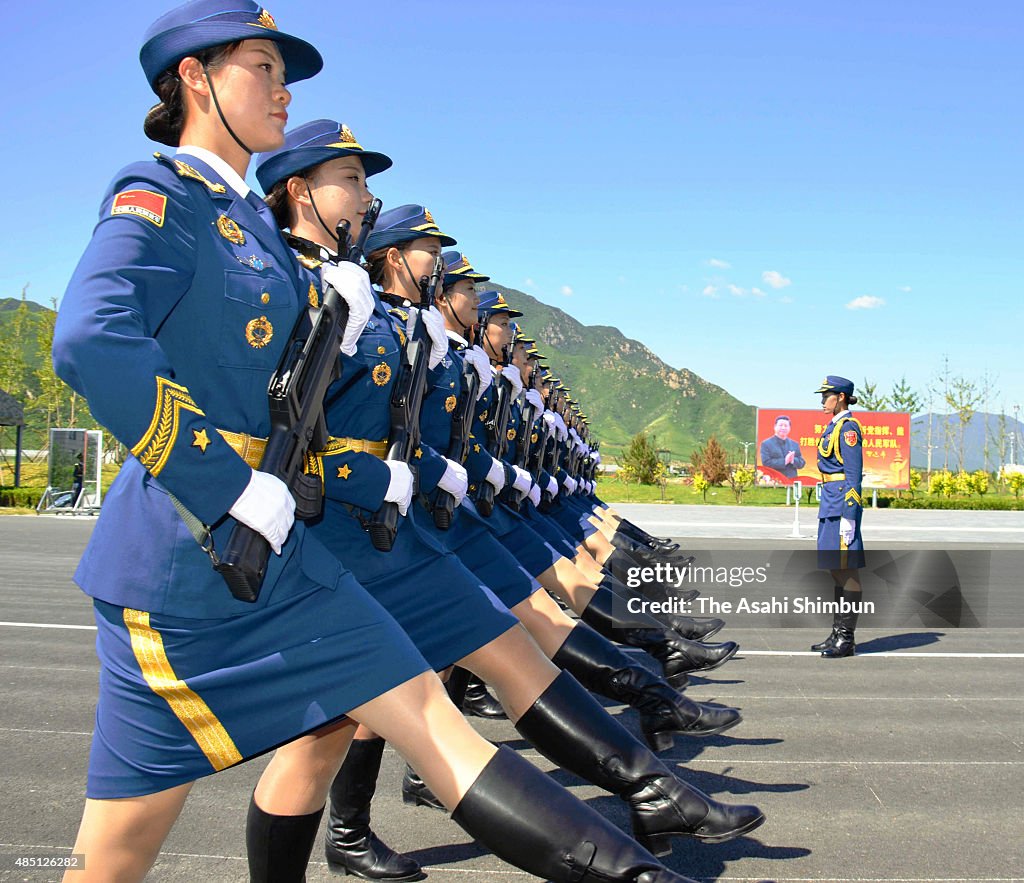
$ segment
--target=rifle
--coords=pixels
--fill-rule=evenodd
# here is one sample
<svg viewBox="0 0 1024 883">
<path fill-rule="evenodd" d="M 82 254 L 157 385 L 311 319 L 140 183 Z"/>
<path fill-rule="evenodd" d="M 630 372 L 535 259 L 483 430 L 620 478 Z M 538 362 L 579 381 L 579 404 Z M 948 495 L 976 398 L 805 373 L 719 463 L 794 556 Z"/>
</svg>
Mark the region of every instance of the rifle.
<svg viewBox="0 0 1024 883">
<path fill-rule="evenodd" d="M 390 442 L 385 459 L 411 464 L 420 442 L 419 420 L 428 369 L 430 346 L 425 327 L 416 311 L 410 310 L 408 338 L 403 350 L 399 376 L 394 386 L 390 403 L 391 423 L 389 435 Z M 366 527 L 375 548 L 380 551 L 391 552 L 397 530 L 399 512 L 397 503 L 385 502 L 371 518 Z M 444 260 L 438 254 L 431 276 L 420 281 L 421 299 L 418 308 L 426 310 L 431 306 L 444 269 Z"/>
<path fill-rule="evenodd" d="M 521 415 L 520 430 L 521 434 L 516 451 L 516 460 L 514 465 L 526 471 L 530 450 L 533 424 L 536 417 L 535 406 L 528 402 L 523 395 L 520 407 Z M 507 486 L 503 491 L 503 500 L 514 509 L 519 509 L 527 495 L 517 491 L 512 487 Z"/>
<path fill-rule="evenodd" d="M 452 414 L 452 430 L 446 457 L 458 463 L 463 463 L 468 453 L 471 430 L 479 385 L 479 378 L 474 368 L 469 363 L 464 363 L 461 391 L 455 408 Z M 433 520 L 437 529 L 446 530 L 450 528 L 454 505 L 454 496 L 449 492 L 439 489 L 432 507 Z"/>
<path fill-rule="evenodd" d="M 507 447 L 506 431 L 511 409 L 511 382 L 499 372 L 494 380 L 497 390 L 497 400 L 490 420 L 486 425 L 488 436 L 487 450 L 496 460 L 501 461 Z M 494 487 L 488 481 L 481 481 L 476 501 L 478 511 L 485 517 L 490 517 L 494 507 Z"/>
<path fill-rule="evenodd" d="M 323 401 L 328 388 L 340 373 L 339 343 L 348 319 L 348 305 L 333 287 L 326 286 L 320 308 L 310 330 L 306 333 L 309 321 L 306 310 L 302 311 L 268 387 L 271 428 L 259 469 L 283 480 L 296 499 L 296 519 L 309 519 L 319 514 L 322 504 L 321 478 L 304 474 L 307 451 L 321 449 L 326 445 L 327 433 L 323 410 Z M 215 570 L 222 574 L 233 596 L 240 601 L 254 602 L 258 599 L 271 553 L 270 545 L 260 532 L 236 522 L 222 555 L 217 558 L 210 548 Z M 381 209 L 381 200 L 375 199 L 364 217 L 357 241 L 351 242 L 349 221 L 342 221 L 337 228 L 339 247 L 337 262 L 361 263 L 367 238 L 372 230 Z"/>
</svg>

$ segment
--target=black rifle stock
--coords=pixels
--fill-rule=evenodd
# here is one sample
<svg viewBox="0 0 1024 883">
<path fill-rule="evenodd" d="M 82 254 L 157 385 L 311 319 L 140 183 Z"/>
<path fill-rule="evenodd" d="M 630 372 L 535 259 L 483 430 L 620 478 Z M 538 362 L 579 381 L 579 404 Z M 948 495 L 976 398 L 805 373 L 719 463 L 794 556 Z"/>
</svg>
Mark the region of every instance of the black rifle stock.
<svg viewBox="0 0 1024 883">
<path fill-rule="evenodd" d="M 303 474 L 307 451 L 322 449 L 327 439 L 322 402 L 329 386 L 337 378 L 339 369 L 339 345 L 348 317 L 348 305 L 332 286 L 326 286 L 320 308 L 309 332 L 305 333 L 309 320 L 304 310 L 297 322 L 268 388 L 271 429 L 259 469 L 277 477 L 287 485 L 296 499 L 296 517 L 307 519 L 318 514 L 322 505 L 320 479 Z M 242 601 L 253 602 L 257 600 L 265 576 L 271 550 L 269 543 L 259 532 L 239 522 L 235 524 L 222 554 L 215 559 L 214 569 L 223 576 L 233 596 Z M 338 225 L 338 240 L 342 245 L 337 261 L 360 263 L 367 236 L 372 231 L 381 207 L 380 200 L 374 200 L 363 221 L 357 241 L 352 244 L 347 222 Z"/>
<path fill-rule="evenodd" d="M 465 362 L 462 378 L 462 388 L 452 415 L 452 432 L 446 456 L 455 462 L 463 463 L 468 453 L 471 429 L 479 384 L 479 378 L 474 368 Z M 454 507 L 454 496 L 449 492 L 439 489 L 432 507 L 433 520 L 437 529 L 446 530 L 450 528 Z"/>
<path fill-rule="evenodd" d="M 419 420 L 422 401 L 424 395 L 430 350 L 430 341 L 424 324 L 418 312 L 410 309 L 410 325 L 406 344 L 403 349 L 400 373 L 394 387 L 390 404 L 391 420 L 388 451 L 384 459 L 411 464 L 420 442 Z M 366 525 L 372 543 L 377 550 L 387 552 L 393 548 L 400 515 L 397 503 L 384 502 Z M 425 285 L 421 282 L 422 295 L 419 307 L 425 310 L 432 306 L 437 287 L 440 282 L 445 261 L 438 255 L 431 275 Z"/>
<path fill-rule="evenodd" d="M 512 400 L 512 383 L 499 371 L 495 379 L 497 390 L 497 399 L 491 419 L 486 425 L 488 433 L 487 451 L 497 460 L 501 461 L 506 449 L 506 435 Z M 481 515 L 488 518 L 492 514 L 494 505 L 494 487 L 484 479 L 480 485 L 476 502 L 477 508 Z"/>
</svg>

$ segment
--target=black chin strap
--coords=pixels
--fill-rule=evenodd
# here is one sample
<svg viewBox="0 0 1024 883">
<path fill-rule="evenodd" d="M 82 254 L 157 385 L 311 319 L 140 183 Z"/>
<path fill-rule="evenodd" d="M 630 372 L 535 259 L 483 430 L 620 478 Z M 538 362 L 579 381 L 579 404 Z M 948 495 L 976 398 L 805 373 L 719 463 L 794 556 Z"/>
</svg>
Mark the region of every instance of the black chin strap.
<svg viewBox="0 0 1024 883">
<path fill-rule="evenodd" d="M 319 212 L 308 181 L 304 173 L 302 178 L 306 186 L 312 208 L 317 219 L 321 226 L 336 244 L 338 243 L 338 238 L 335 232 L 331 230 L 329 226 L 325 222 Z"/>
<path fill-rule="evenodd" d="M 449 293 L 446 305 L 448 310 L 462 329 L 462 336 L 466 339 L 470 346 L 472 346 L 471 338 L 472 336 L 472 325 L 465 323 L 463 319 L 455 309 L 451 302 L 451 296 Z"/>
<path fill-rule="evenodd" d="M 204 62 L 202 65 L 203 71 L 210 89 L 212 99 L 220 119 L 225 128 L 237 144 L 245 151 L 247 155 L 251 156 L 253 152 L 235 133 L 227 121 L 225 116 L 220 106 L 211 77 L 210 77 L 207 65 Z"/>
<path fill-rule="evenodd" d="M 407 262 L 405 254 L 403 251 L 399 250 L 402 260 L 409 278 L 413 285 L 413 288 L 419 293 L 419 299 L 418 303 L 422 302 L 425 291 L 424 280 L 425 278 L 428 282 L 430 277 L 421 277 L 421 281 L 417 282 Z"/>
</svg>

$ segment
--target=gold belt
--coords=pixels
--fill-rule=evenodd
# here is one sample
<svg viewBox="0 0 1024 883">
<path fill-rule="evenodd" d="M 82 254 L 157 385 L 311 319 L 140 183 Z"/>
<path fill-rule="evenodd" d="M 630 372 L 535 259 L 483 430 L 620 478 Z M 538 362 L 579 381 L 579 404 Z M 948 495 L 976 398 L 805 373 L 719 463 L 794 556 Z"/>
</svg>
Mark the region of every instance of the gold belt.
<svg viewBox="0 0 1024 883">
<path fill-rule="evenodd" d="M 382 459 L 387 455 L 388 439 L 376 441 L 364 439 L 330 437 L 324 451 L 319 452 L 321 456 L 349 452 L 366 452 Z"/>
<path fill-rule="evenodd" d="M 846 477 L 844 472 L 836 472 L 838 473 L 825 474 L 821 474 L 822 481 L 827 483 L 836 481 L 845 480 Z"/>
<path fill-rule="evenodd" d="M 238 455 L 243 458 L 248 465 L 255 469 L 260 467 L 265 450 L 267 440 L 242 433 L 236 433 L 223 430 L 216 430 Z M 375 441 L 362 439 L 331 437 L 323 451 L 318 453 L 322 456 L 350 452 L 366 452 L 383 459 L 387 452 L 388 440 Z"/>
<path fill-rule="evenodd" d="M 244 433 L 236 433 L 218 429 L 217 431 L 239 456 L 253 469 L 258 469 L 262 461 L 267 441 L 266 439 L 254 437 Z"/>
</svg>

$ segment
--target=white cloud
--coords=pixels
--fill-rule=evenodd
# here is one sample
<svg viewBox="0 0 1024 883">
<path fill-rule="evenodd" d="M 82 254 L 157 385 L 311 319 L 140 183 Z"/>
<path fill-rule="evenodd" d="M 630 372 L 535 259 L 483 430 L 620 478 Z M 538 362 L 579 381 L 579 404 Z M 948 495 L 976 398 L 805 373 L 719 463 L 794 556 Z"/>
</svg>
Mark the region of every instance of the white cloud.
<svg viewBox="0 0 1024 883">
<path fill-rule="evenodd" d="M 898 290 L 904 293 L 910 293 L 913 289 L 909 286 L 901 286 Z"/>
<path fill-rule="evenodd" d="M 725 261 L 715 258 L 707 260 L 707 264 L 711 267 L 719 269 L 731 269 L 731 264 Z"/>
<path fill-rule="evenodd" d="M 733 296 L 742 297 L 746 295 L 746 290 L 741 287 L 734 284 L 729 284 L 728 289 Z"/>
<path fill-rule="evenodd" d="M 783 296 L 779 298 L 779 303 L 785 304 L 789 304 L 794 303 L 794 298 L 788 296 Z"/>
<path fill-rule="evenodd" d="M 751 289 L 751 294 L 758 297 L 763 297 L 766 293 L 759 288 L 755 287 Z"/>
<path fill-rule="evenodd" d="M 792 280 L 783 276 L 782 274 L 774 270 L 767 270 L 762 272 L 762 281 L 774 289 L 781 289 L 790 285 Z"/>
<path fill-rule="evenodd" d="M 574 292 L 572 287 L 568 285 L 563 285 L 561 288 L 561 294 L 567 297 L 571 297 Z"/>
<path fill-rule="evenodd" d="M 702 293 L 703 296 L 711 298 L 718 298 L 718 289 L 716 286 L 708 284 L 703 290 Z"/>
<path fill-rule="evenodd" d="M 885 305 L 885 300 L 878 297 L 868 295 L 864 295 L 856 298 L 846 304 L 846 308 L 851 310 L 870 309 L 876 309 Z"/>
<path fill-rule="evenodd" d="M 525 286 L 529 288 L 535 288 L 537 283 L 531 278 L 527 278 L 524 283 Z"/>
</svg>

